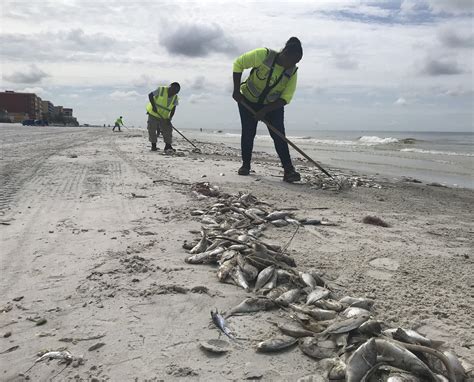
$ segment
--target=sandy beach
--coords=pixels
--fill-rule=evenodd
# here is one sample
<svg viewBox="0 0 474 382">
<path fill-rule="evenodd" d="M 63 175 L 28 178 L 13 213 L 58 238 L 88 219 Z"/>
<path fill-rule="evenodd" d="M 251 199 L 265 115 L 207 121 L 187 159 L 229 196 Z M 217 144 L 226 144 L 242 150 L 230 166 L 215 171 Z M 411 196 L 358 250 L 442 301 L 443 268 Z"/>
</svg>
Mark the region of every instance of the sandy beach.
<svg viewBox="0 0 474 382">
<path fill-rule="evenodd" d="M 298 184 L 284 184 L 275 153 L 256 152 L 252 174 L 247 177 L 238 176 L 239 150 L 221 143 L 195 140 L 203 153 L 191 153 L 192 146 L 176 136 L 177 156 L 150 151 L 144 130 L 127 129 L 118 134 L 102 128 L 26 127 L 1 125 L 2 150 L 0 164 L 2 179 L 0 201 L 1 262 L 0 267 L 0 380 L 5 381 L 138 381 L 181 380 L 214 381 L 257 379 L 265 381 L 294 381 L 306 375 L 323 373 L 323 366 L 296 348 L 271 355 L 255 353 L 255 344 L 279 333 L 272 321 L 287 320 L 288 313 L 281 309 L 228 318 L 227 322 L 233 333 L 244 339 L 223 356 L 210 355 L 199 348 L 199 342 L 220 337 L 210 318 L 210 310 L 227 311 L 252 294 L 234 285 L 218 282 L 215 266 L 186 264 L 188 253 L 182 246 L 199 238 L 202 218 L 190 215 L 193 210 L 207 210 L 218 201 L 218 197 L 199 197 L 191 191 L 197 182 L 208 182 L 224 194 L 250 193 L 265 203 L 268 210 L 291 210 L 296 217 L 328 221 L 335 225 L 296 227 L 269 227 L 263 234 L 264 240 L 282 246 L 286 245 L 299 270 L 317 271 L 330 281 L 335 294 L 374 298 L 376 317 L 388 327 L 410 328 L 441 342 L 467 364 L 474 364 L 474 326 L 472 318 L 474 303 L 472 207 L 474 203 L 474 190 L 443 187 L 356 173 L 330 167 L 331 172 L 349 175 L 354 187 L 340 191 L 313 181 L 320 172 L 303 161 L 294 162 L 305 180 Z M 84 364 L 58 365 L 57 360 L 34 363 L 43 350 L 65 350 L 84 357 Z M 389 224 L 388 228 L 365 224 L 361 220 L 368 215 L 377 216 Z"/>
</svg>

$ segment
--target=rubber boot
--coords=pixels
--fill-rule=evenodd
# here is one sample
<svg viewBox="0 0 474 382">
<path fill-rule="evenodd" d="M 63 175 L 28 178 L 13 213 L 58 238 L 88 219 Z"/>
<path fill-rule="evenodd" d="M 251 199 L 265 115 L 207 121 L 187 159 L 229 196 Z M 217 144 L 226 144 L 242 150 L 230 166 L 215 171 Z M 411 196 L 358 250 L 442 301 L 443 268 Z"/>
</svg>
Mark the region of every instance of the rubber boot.
<svg viewBox="0 0 474 382">
<path fill-rule="evenodd" d="M 299 173 L 295 171 L 294 167 L 293 166 L 285 169 L 284 172 L 283 181 L 290 183 L 296 182 L 301 180 L 301 177 Z"/>
<path fill-rule="evenodd" d="M 249 175 L 250 171 L 250 163 L 243 163 L 241 167 L 240 167 L 238 171 L 238 175 L 242 175 L 245 176 Z"/>
<path fill-rule="evenodd" d="M 151 151 L 157 151 L 157 143 L 151 143 Z"/>
</svg>

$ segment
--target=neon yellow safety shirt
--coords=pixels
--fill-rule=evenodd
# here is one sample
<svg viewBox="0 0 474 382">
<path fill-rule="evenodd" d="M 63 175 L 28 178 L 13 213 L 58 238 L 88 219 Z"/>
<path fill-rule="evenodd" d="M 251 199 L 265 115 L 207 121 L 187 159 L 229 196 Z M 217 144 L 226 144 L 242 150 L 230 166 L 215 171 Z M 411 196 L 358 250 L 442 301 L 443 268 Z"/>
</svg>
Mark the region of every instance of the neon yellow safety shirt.
<svg viewBox="0 0 474 382">
<path fill-rule="evenodd" d="M 233 67 L 233 72 L 242 73 L 244 69 L 254 68 L 260 66 L 266 58 L 268 52 L 266 48 L 258 48 L 243 54 L 237 58 L 234 62 Z M 285 100 L 288 105 L 291 101 L 296 90 L 297 78 L 297 72 L 293 75 L 292 75 L 280 97 Z M 271 79 L 269 84 L 270 86 L 280 77 L 282 73 L 285 69 L 281 66 L 277 64 L 275 64 Z M 245 87 L 245 84 L 241 85 Z"/>
</svg>

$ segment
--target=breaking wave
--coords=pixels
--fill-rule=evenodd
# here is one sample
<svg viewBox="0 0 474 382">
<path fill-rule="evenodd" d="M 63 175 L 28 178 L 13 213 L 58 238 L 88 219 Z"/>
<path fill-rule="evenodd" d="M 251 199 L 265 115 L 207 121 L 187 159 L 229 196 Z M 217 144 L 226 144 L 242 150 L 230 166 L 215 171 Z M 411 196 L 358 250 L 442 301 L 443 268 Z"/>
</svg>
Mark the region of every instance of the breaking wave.
<svg viewBox="0 0 474 382">
<path fill-rule="evenodd" d="M 382 138 L 375 136 L 363 136 L 358 139 L 359 142 L 366 144 L 374 144 L 372 145 L 379 144 L 383 144 L 398 143 L 399 141 L 398 139 L 391 137 L 386 138 Z"/>
<path fill-rule="evenodd" d="M 474 154 L 470 153 L 464 153 L 452 152 L 444 151 L 432 150 L 428 150 L 413 148 L 405 148 L 400 150 L 402 152 L 411 152 L 424 154 L 439 155 L 458 156 L 462 156 L 473 157 L 474 155 Z"/>
</svg>

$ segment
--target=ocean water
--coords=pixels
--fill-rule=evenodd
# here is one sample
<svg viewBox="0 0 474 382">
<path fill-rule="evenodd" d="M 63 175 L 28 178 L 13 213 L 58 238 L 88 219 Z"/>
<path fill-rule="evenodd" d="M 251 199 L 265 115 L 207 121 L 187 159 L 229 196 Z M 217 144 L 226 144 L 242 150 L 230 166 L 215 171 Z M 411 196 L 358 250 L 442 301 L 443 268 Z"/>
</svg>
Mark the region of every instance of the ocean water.
<svg viewBox="0 0 474 382">
<path fill-rule="evenodd" d="M 367 174 L 378 174 L 383 177 L 399 179 L 403 177 L 415 178 L 425 182 L 436 182 L 455 187 L 474 188 L 474 133 L 468 132 L 418 132 L 364 131 L 319 131 L 308 133 L 308 131 L 291 131 L 287 135 L 292 141 L 312 158 L 324 166 L 347 169 Z M 240 148 L 240 131 L 211 131 L 197 132 L 191 129 L 187 134 L 198 139 L 206 139 L 212 141 L 225 143 L 236 148 Z M 254 151 L 263 151 L 276 154 L 274 149 L 272 140 L 264 126 L 259 126 L 259 130 L 255 140 Z M 298 153 L 290 148 L 293 157 L 301 157 Z"/>
</svg>

